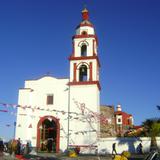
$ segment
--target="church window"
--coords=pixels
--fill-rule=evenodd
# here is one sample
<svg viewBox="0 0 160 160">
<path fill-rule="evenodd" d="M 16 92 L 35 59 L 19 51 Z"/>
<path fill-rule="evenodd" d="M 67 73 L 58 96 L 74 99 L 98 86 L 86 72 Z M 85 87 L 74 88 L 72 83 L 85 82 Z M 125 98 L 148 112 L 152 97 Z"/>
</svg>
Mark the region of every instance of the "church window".
<svg viewBox="0 0 160 160">
<path fill-rule="evenodd" d="M 47 103 L 46 101 L 47 105 L 53 105 L 54 100 L 53 102 L 54 98 L 53 94 L 48 94 L 47 97 Z"/>
<path fill-rule="evenodd" d="M 84 31 L 83 30 L 82 35 L 87 35 L 87 33 L 88 32 Z"/>
<path fill-rule="evenodd" d="M 79 69 L 79 81 L 87 81 L 87 69 L 86 65 L 82 65 Z"/>
<path fill-rule="evenodd" d="M 84 43 L 81 47 L 81 56 L 86 56 L 87 54 L 87 47 Z"/>
</svg>

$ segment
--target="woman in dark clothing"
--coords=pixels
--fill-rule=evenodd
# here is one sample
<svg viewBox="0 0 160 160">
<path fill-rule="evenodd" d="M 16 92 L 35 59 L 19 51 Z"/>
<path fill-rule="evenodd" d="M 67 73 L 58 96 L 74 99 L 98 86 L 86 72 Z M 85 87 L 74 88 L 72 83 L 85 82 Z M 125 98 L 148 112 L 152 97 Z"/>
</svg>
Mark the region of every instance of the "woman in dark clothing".
<svg viewBox="0 0 160 160">
<path fill-rule="evenodd" d="M 4 147 L 3 140 L 0 140 L 0 157 L 4 156 L 3 155 L 3 153 Z"/>
<path fill-rule="evenodd" d="M 51 152 L 52 150 L 53 140 L 52 139 L 48 139 L 47 146 L 48 152 Z"/>
<path fill-rule="evenodd" d="M 115 154 L 117 154 L 116 147 L 116 143 L 113 143 L 112 146 L 112 155 Z"/>
<path fill-rule="evenodd" d="M 21 153 L 21 146 L 20 137 L 17 141 L 17 154 L 20 155 Z"/>
</svg>

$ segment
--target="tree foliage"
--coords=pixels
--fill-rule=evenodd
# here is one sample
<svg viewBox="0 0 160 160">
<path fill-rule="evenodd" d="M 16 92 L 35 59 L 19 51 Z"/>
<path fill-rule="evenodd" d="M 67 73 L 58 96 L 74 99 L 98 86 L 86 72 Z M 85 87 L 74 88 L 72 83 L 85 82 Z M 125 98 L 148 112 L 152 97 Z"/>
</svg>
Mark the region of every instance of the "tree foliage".
<svg viewBox="0 0 160 160">
<path fill-rule="evenodd" d="M 147 120 L 142 123 L 144 124 L 142 124 L 145 129 L 146 136 L 159 136 L 160 134 L 160 119 L 158 118 L 154 118 L 150 119 L 147 119 Z"/>
<path fill-rule="evenodd" d="M 145 128 L 145 132 L 146 136 L 152 137 L 151 138 L 151 151 L 152 149 L 156 149 L 158 148 L 157 146 L 156 137 L 159 136 L 160 136 L 160 119 L 158 118 L 153 118 L 151 119 L 147 119 L 147 120 L 143 122 L 143 127 Z"/>
</svg>

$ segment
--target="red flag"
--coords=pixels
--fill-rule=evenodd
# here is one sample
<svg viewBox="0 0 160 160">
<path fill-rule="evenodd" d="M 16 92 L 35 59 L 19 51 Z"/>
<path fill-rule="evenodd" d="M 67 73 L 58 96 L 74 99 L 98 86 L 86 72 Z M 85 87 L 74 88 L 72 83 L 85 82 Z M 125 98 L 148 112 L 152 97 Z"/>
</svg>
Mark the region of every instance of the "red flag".
<svg viewBox="0 0 160 160">
<path fill-rule="evenodd" d="M 30 124 L 28 128 L 32 128 L 32 124 Z"/>
</svg>

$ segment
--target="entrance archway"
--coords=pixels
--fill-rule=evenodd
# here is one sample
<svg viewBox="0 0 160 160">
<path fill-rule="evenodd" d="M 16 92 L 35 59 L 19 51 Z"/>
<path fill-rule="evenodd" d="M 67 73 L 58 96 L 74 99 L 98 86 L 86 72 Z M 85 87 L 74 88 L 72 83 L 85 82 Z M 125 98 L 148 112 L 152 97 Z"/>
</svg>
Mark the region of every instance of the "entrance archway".
<svg viewBox="0 0 160 160">
<path fill-rule="evenodd" d="M 59 151 L 60 132 L 60 130 L 59 119 L 56 118 L 52 116 L 45 116 L 41 118 L 40 119 L 37 126 L 37 146 L 38 150 L 43 151 L 51 152 L 55 152 L 58 153 Z"/>
</svg>

